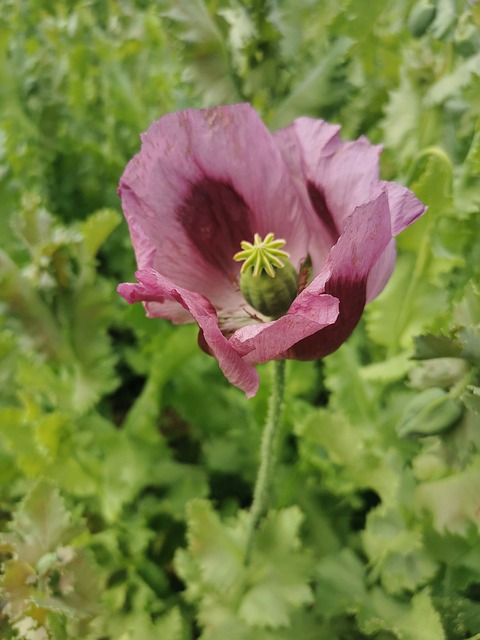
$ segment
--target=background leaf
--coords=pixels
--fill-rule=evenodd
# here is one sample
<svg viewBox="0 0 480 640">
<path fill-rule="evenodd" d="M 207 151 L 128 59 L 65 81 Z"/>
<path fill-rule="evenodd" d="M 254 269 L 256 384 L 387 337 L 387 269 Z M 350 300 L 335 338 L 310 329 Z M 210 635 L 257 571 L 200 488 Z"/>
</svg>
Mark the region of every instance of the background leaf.
<svg viewBox="0 0 480 640">
<path fill-rule="evenodd" d="M 478 516 L 480 345 L 480 153 L 480 4 L 453 0 L 372 0 L 367 6 L 359 0 L 218 0 L 58 2 L 4 0 L 0 14 L 0 238 L 0 637 L 44 640 L 131 640 L 163 637 L 174 640 L 310 640 L 475 639 L 480 627 L 480 553 Z M 281 442 L 271 508 L 255 536 L 250 566 L 243 564 L 247 520 L 271 378 L 268 365 L 258 367 L 262 385 L 250 402 L 225 380 L 215 361 L 198 348 L 196 327 L 146 319 L 142 305 L 127 306 L 116 294 L 117 283 L 132 280 L 136 264 L 116 188 L 126 164 L 140 148 L 139 134 L 164 112 L 249 101 L 271 129 L 288 125 L 296 117 L 309 116 L 340 124 L 344 140 L 365 136 L 382 147 L 381 178 L 407 185 L 430 207 L 426 215 L 398 238 L 398 259 L 394 275 L 380 296 L 369 305 L 351 339 L 323 362 L 289 362 Z M 458 420 L 426 436 L 428 414 L 419 410 L 405 439 L 401 437 L 405 410 L 435 395 L 457 408 Z"/>
</svg>

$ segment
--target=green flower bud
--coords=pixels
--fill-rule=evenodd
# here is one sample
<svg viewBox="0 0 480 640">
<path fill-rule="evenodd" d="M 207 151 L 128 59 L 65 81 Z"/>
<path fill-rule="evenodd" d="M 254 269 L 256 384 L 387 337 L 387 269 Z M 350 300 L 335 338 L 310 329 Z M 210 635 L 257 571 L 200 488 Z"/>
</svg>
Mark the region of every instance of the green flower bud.
<svg viewBox="0 0 480 640">
<path fill-rule="evenodd" d="M 282 316 L 286 312 L 297 295 L 298 289 L 298 275 L 295 269 L 288 259 L 290 254 L 280 249 L 287 243 L 282 239 L 276 240 L 273 233 L 268 233 L 264 240 L 256 233 L 253 244 L 245 241 L 241 243 L 243 251 L 237 253 L 233 258 L 237 261 L 245 260 L 241 270 L 240 288 L 247 302 L 255 309 L 264 315 L 274 318 Z"/>
<path fill-rule="evenodd" d="M 455 49 L 461 56 L 466 57 L 473 56 L 479 47 L 480 41 L 480 35 L 478 27 L 472 22 L 472 18 L 466 13 L 459 19 L 455 32 L 454 39 Z"/>
<path fill-rule="evenodd" d="M 468 364 L 464 359 L 451 357 L 439 357 L 423 361 L 416 365 L 409 373 L 410 382 L 413 387 L 417 389 L 426 389 L 434 387 L 439 387 L 443 389 L 448 389 L 452 387 L 465 377 L 468 372 Z"/>
<path fill-rule="evenodd" d="M 417 395 L 407 406 L 400 422 L 397 427 L 397 432 L 400 437 L 425 437 L 439 434 L 446 431 L 454 426 L 461 419 L 463 412 L 463 407 L 461 403 L 455 400 L 445 391 L 437 387 L 426 390 Z"/>
<path fill-rule="evenodd" d="M 434 19 L 436 12 L 436 4 L 430 0 L 419 0 L 413 7 L 408 18 L 408 26 L 413 36 L 418 38 L 424 34 Z"/>
</svg>

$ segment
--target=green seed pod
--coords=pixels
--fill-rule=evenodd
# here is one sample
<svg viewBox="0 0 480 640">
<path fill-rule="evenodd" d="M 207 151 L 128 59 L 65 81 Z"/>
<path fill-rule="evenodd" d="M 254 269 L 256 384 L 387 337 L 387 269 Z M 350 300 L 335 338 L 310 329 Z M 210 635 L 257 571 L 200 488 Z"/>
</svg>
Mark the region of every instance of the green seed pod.
<svg viewBox="0 0 480 640">
<path fill-rule="evenodd" d="M 449 357 L 440 357 L 422 361 L 414 366 L 409 373 L 410 382 L 412 386 L 417 389 L 426 389 L 434 387 L 439 387 L 444 389 L 448 389 L 452 387 L 465 377 L 469 369 L 468 364 L 464 359 Z"/>
<path fill-rule="evenodd" d="M 289 261 L 289 254 L 281 248 L 287 243 L 284 239 L 275 239 L 274 232 L 269 232 L 263 240 L 258 233 L 254 233 L 254 242 L 241 241 L 242 250 L 233 256 L 234 261 L 245 261 L 241 269 L 240 288 L 245 298 L 253 308 L 265 315 L 276 319 L 286 313 L 298 292 L 298 275 L 294 267 Z"/>
<path fill-rule="evenodd" d="M 453 427 L 461 419 L 463 412 L 463 406 L 460 402 L 453 399 L 447 392 L 440 388 L 435 387 L 426 390 L 417 395 L 407 406 L 401 420 L 397 426 L 397 432 L 399 436 L 404 438 L 413 437 L 420 438 L 439 434 Z"/>
<path fill-rule="evenodd" d="M 430 0 L 420 0 L 412 9 L 408 18 L 408 28 L 414 37 L 422 37 L 434 19 L 436 12 L 436 5 Z"/>
<path fill-rule="evenodd" d="M 474 24 L 465 20 L 460 19 L 454 34 L 454 44 L 457 52 L 464 57 L 469 57 L 474 55 L 476 51 L 478 51 L 480 43 L 480 35 L 478 27 Z"/>
<path fill-rule="evenodd" d="M 275 269 L 275 276 L 272 277 L 262 270 L 258 275 L 254 275 L 254 269 L 250 268 L 241 274 L 240 282 L 240 286 L 242 293 L 249 304 L 256 310 L 265 315 L 276 319 L 286 313 L 297 294 L 298 280 L 298 275 L 292 264 L 287 261 L 284 267 Z"/>
</svg>

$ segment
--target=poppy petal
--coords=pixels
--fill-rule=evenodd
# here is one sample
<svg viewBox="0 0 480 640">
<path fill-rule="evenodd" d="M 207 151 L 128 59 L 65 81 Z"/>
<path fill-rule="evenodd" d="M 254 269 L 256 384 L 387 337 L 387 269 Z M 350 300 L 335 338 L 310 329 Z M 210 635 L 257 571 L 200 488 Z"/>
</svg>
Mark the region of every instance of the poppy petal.
<svg viewBox="0 0 480 640">
<path fill-rule="evenodd" d="M 172 300 L 178 303 L 188 311 L 201 328 L 205 340 L 214 357 L 218 360 L 221 369 L 228 380 L 243 390 L 249 398 L 257 392 L 259 381 L 258 373 L 251 365 L 245 362 L 220 331 L 215 310 L 209 301 L 203 296 L 177 286 L 153 269 L 139 270 L 135 275 L 140 284 L 126 283 L 119 285 L 118 291 L 129 303 L 140 302 L 153 302 L 162 303 L 166 300 Z"/>
</svg>

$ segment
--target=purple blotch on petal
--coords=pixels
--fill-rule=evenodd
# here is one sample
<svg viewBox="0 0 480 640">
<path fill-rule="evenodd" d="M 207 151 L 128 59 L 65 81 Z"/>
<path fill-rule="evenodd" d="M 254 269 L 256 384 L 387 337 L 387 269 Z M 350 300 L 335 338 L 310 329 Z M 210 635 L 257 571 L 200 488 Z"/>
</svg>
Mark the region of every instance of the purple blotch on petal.
<svg viewBox="0 0 480 640">
<path fill-rule="evenodd" d="M 250 215 L 248 207 L 243 199 L 230 185 L 205 178 L 192 186 L 183 203 L 178 207 L 176 215 L 190 240 L 205 260 L 227 275 L 236 274 L 239 270 L 239 265 L 233 261 L 233 255 L 240 250 L 240 241 L 253 239 L 253 233 L 250 227 L 249 220 Z"/>
<path fill-rule="evenodd" d="M 351 334 L 357 325 L 364 310 L 366 299 L 366 284 L 365 279 L 350 281 L 344 279 L 332 280 L 325 286 L 325 292 L 336 297 L 340 300 L 340 312 L 335 323 L 324 328 L 317 333 L 305 338 L 296 344 L 293 349 L 295 360 L 309 360 L 322 358 L 336 350 Z"/>
<path fill-rule="evenodd" d="M 325 226 L 331 238 L 331 245 L 335 244 L 339 237 L 340 233 L 334 218 L 329 210 L 325 195 L 322 189 L 311 181 L 307 179 L 307 189 L 309 198 L 314 210 Z"/>
<path fill-rule="evenodd" d="M 385 190 L 373 201 L 357 207 L 346 222 L 344 233 L 332 249 L 324 269 L 298 297 L 292 307 L 305 295 L 318 294 L 329 294 L 340 300 L 340 312 L 336 322 L 315 334 L 300 341 L 289 350 L 287 357 L 303 360 L 309 360 L 324 357 L 334 351 L 348 338 L 359 321 L 366 303 L 367 285 L 369 275 L 391 241 L 391 227 L 389 206 L 387 194 Z M 389 269 L 389 263 L 385 263 L 384 267 Z"/>
</svg>

